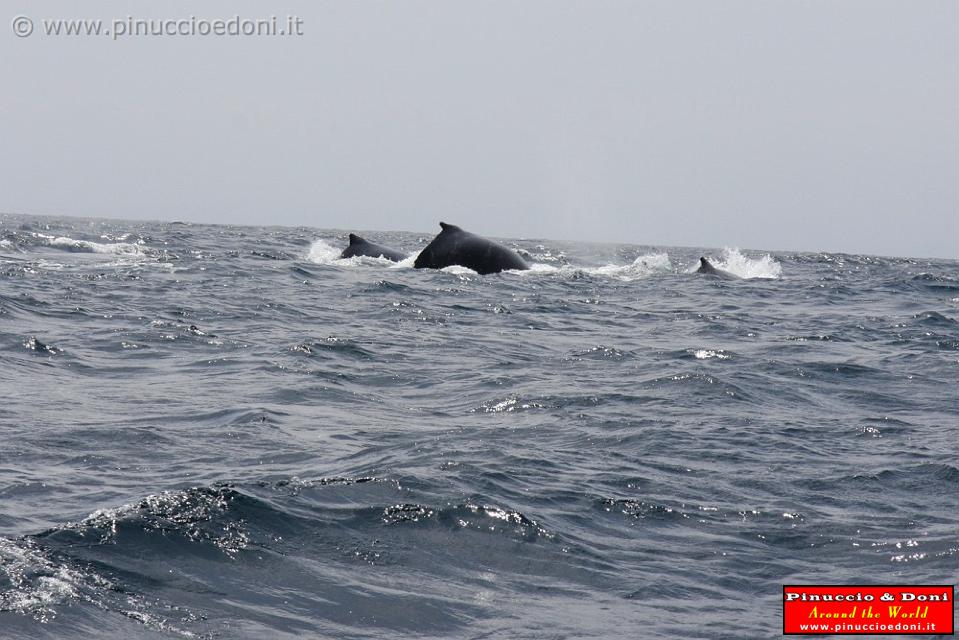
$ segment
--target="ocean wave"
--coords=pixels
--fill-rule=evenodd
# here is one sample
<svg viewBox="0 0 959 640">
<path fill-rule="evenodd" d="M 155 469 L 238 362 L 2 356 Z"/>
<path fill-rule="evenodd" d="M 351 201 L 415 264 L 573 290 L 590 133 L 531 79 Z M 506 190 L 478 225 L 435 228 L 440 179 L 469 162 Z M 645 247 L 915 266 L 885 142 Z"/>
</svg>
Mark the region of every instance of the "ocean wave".
<svg viewBox="0 0 959 640">
<path fill-rule="evenodd" d="M 137 257 L 153 256 L 156 252 L 146 245 L 141 239 L 134 243 L 126 242 L 112 242 L 102 243 L 84 240 L 80 240 L 64 236 L 52 236 L 41 234 L 36 234 L 39 239 L 43 240 L 46 246 L 72 252 L 85 253 L 110 254 Z"/>
<path fill-rule="evenodd" d="M 334 336 L 330 336 L 323 340 L 315 340 L 296 344 L 290 347 L 290 351 L 305 354 L 308 356 L 312 356 L 320 354 L 339 353 L 349 356 L 364 359 L 374 359 L 377 354 L 361 346 L 352 340 Z"/>
<path fill-rule="evenodd" d="M 237 638 L 538 636 L 615 637 L 629 627 L 660 638 L 702 635 L 702 598 L 714 604 L 708 626 L 724 637 L 775 636 L 776 620 L 749 618 L 756 597 L 773 598 L 786 577 L 844 583 L 864 575 L 932 582 L 958 570 L 954 381 L 959 353 L 957 262 L 775 253 L 773 266 L 752 250 L 739 275 L 783 275 L 780 280 L 719 281 L 687 272 L 702 250 L 535 240 L 508 242 L 534 265 L 531 272 L 487 276 L 411 270 L 412 261 L 338 260 L 345 235 L 327 230 L 2 217 L 0 235 L 20 248 L 3 250 L 0 343 L 11 391 L 0 405 L 0 638 L 163 638 L 179 632 Z M 58 237 L 180 255 L 173 272 L 142 256 L 47 245 Z M 377 233 L 386 246 L 420 248 L 427 234 Z M 671 596 L 674 616 L 662 618 L 663 594 Z"/>
<path fill-rule="evenodd" d="M 951 275 L 943 274 L 928 273 L 924 272 L 911 276 L 908 281 L 913 287 L 948 294 L 959 292 L 959 278 Z"/>
<path fill-rule="evenodd" d="M 623 265 L 611 264 L 593 267 L 575 265 L 568 262 L 559 266 L 547 263 L 534 263 L 530 265 L 530 270 L 525 272 L 514 272 L 526 275 L 547 275 L 570 279 L 575 279 L 584 275 L 628 281 L 644 278 L 657 274 L 672 273 L 673 266 L 667 253 L 661 252 L 642 255 L 634 259 L 632 263 Z"/>
<path fill-rule="evenodd" d="M 16 540 L 0 537 L 0 612 L 14 612 L 29 616 L 41 622 L 48 622 L 57 615 L 53 605 L 81 597 L 81 592 L 95 590 L 108 582 L 94 574 L 85 574 L 72 567 L 57 562 L 34 542 L 29 540 Z"/>
<path fill-rule="evenodd" d="M 534 409 L 544 409 L 545 405 L 535 401 L 526 401 L 517 396 L 513 395 L 501 400 L 491 400 L 484 404 L 479 408 L 470 410 L 474 412 L 497 413 L 508 413 L 524 411 Z"/>
<path fill-rule="evenodd" d="M 62 353 L 63 349 L 54 345 L 49 345 L 39 340 L 35 337 L 32 337 L 25 342 L 23 346 L 29 350 L 42 354 L 55 355 Z"/>
<path fill-rule="evenodd" d="M 182 628 L 157 609 L 158 603 L 126 590 L 88 565 L 59 555 L 30 538 L 12 539 L 0 537 L 0 613 L 15 613 L 47 625 L 57 618 L 61 607 L 79 603 L 91 605 L 95 610 L 115 613 L 124 618 L 154 631 L 185 638 L 199 638 L 198 634 Z M 182 620 L 196 622 L 199 618 L 182 609 L 178 613 Z"/>
<path fill-rule="evenodd" d="M 213 523 L 231 509 L 235 509 L 234 502 L 244 503 L 252 499 L 227 486 L 196 487 L 180 491 L 167 491 L 147 496 L 139 501 L 112 508 L 98 510 L 77 522 L 70 522 L 44 533 L 40 537 L 48 538 L 53 537 L 62 538 L 64 534 L 75 533 L 84 538 L 94 538 L 102 545 L 113 541 L 126 530 L 154 531 L 167 535 L 176 534 L 191 542 L 209 543 L 233 558 L 250 544 L 250 536 L 242 525 L 242 518 L 232 518 L 223 522 Z"/>
<path fill-rule="evenodd" d="M 460 504 L 448 505 L 441 507 L 407 503 L 391 505 L 383 509 L 382 520 L 388 525 L 424 523 L 435 524 L 455 529 L 468 529 L 486 534 L 502 532 L 518 536 L 525 540 L 530 541 L 540 538 L 553 539 L 555 535 L 534 520 L 517 511 L 502 508 L 497 506 L 468 502 Z"/>
</svg>

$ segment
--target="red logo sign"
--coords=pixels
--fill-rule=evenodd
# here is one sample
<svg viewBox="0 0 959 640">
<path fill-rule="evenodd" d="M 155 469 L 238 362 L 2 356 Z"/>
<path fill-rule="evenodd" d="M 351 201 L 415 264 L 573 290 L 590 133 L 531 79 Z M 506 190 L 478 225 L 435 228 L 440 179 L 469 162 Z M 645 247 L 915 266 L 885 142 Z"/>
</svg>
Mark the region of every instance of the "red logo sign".
<svg viewBox="0 0 959 640">
<path fill-rule="evenodd" d="M 955 591 L 953 585 L 905 585 L 870 586 L 783 585 L 783 634 L 857 634 L 882 635 L 886 634 L 949 635 L 954 634 Z"/>
</svg>

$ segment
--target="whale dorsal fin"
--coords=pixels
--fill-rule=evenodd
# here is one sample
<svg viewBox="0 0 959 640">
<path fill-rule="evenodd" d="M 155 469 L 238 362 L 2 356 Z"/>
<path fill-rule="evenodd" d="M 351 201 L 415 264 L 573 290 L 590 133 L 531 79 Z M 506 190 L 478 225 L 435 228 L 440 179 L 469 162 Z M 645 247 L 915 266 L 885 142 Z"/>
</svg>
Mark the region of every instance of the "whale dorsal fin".
<svg viewBox="0 0 959 640">
<path fill-rule="evenodd" d="M 443 222 L 439 222 L 440 225 L 443 231 L 462 231 L 461 227 Z"/>
<path fill-rule="evenodd" d="M 356 244 L 357 243 L 364 242 L 363 238 L 353 233 L 349 233 L 349 241 L 350 245 Z"/>
<path fill-rule="evenodd" d="M 711 265 L 707 259 L 704 256 L 700 258 L 700 268 L 707 268 L 711 266 Z"/>
</svg>

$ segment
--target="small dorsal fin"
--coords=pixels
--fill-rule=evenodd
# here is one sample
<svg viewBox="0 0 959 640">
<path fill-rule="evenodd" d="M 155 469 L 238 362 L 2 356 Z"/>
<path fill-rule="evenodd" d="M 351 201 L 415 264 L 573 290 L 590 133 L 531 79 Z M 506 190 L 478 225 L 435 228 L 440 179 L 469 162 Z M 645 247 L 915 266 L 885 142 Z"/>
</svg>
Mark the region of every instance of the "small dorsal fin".
<svg viewBox="0 0 959 640">
<path fill-rule="evenodd" d="M 443 222 L 439 222 L 440 225 L 443 231 L 462 231 L 462 229 L 456 225 L 450 224 Z"/>
<path fill-rule="evenodd" d="M 349 233 L 349 239 L 350 245 L 352 245 L 360 242 L 364 242 L 363 238 L 353 233 Z"/>
<path fill-rule="evenodd" d="M 703 267 L 707 267 L 711 266 L 708 260 L 703 256 L 701 256 L 700 261 L 700 266 Z"/>
</svg>

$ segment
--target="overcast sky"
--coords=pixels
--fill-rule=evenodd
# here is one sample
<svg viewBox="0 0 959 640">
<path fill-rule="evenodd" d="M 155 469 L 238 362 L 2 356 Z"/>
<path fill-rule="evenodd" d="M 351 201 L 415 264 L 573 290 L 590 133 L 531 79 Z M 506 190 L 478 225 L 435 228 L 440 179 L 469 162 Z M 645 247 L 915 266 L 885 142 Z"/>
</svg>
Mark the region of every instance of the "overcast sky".
<svg viewBox="0 0 959 640">
<path fill-rule="evenodd" d="M 434 232 L 441 219 L 487 235 L 716 247 L 837 251 L 959 258 L 959 1 L 693 1 L 533 0 L 337 0 L 298 2 L 20 2 L 5 2 L 0 48 L 0 212 Z M 301 37 L 56 37 L 44 35 L 44 18 L 149 19 L 228 18 L 299 17 L 304 31 Z M 14 36 L 12 20 L 20 14 L 33 19 L 30 37 Z"/>
</svg>

